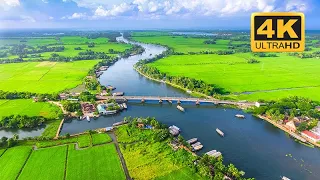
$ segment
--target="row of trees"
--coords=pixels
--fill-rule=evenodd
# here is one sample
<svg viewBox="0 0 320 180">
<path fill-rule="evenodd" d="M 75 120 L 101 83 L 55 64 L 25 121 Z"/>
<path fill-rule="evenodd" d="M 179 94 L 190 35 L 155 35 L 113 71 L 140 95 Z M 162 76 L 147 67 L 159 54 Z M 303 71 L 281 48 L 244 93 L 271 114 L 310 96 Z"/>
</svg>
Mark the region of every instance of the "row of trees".
<svg viewBox="0 0 320 180">
<path fill-rule="evenodd" d="M 18 115 L 15 116 L 13 115 L 9 116 L 6 116 L 1 118 L 0 123 L 0 127 L 7 128 L 32 128 L 37 127 L 49 119 L 46 118 L 41 116 L 31 116 L 33 117 L 22 115 L 24 116 Z"/>
<path fill-rule="evenodd" d="M 5 136 L 0 139 L 0 147 L 5 147 L 9 148 L 15 146 L 17 143 L 19 139 L 19 135 L 15 134 L 14 134 L 12 138 L 9 138 L 5 137 Z"/>
<path fill-rule="evenodd" d="M 0 99 L 26 99 L 35 98 L 38 100 L 36 101 L 42 102 L 48 100 L 53 100 L 55 101 L 59 99 L 59 95 L 57 93 L 51 94 L 40 94 L 28 92 L 9 92 L 0 90 Z"/>
<path fill-rule="evenodd" d="M 320 56 L 320 51 L 316 51 L 312 53 L 296 53 L 298 52 L 292 53 L 288 53 L 288 55 L 293 56 L 294 56 L 298 57 L 302 59 L 309 58 L 319 58 Z"/>
</svg>

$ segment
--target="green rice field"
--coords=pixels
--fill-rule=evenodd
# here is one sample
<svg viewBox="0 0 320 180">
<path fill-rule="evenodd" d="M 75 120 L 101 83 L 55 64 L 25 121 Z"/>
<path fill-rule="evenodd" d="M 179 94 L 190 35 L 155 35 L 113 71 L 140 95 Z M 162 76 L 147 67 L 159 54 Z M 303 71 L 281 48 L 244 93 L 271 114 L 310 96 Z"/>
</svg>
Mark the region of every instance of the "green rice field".
<svg viewBox="0 0 320 180">
<path fill-rule="evenodd" d="M 0 120 L 2 116 L 18 115 L 37 116 L 41 116 L 45 117 L 49 119 L 54 119 L 58 118 L 58 115 L 62 113 L 60 109 L 60 108 L 55 105 L 45 102 L 34 102 L 33 100 L 29 99 L 17 99 L 15 100 L 0 100 L 0 110 L 1 114 L 0 115 Z"/>
<path fill-rule="evenodd" d="M 32 150 L 32 148 L 31 147 L 23 146 L 19 146 L 17 147 L 9 148 L 0 158 L 0 179 L 5 180 L 14 180 L 18 177 L 19 173 L 30 154 Z"/>
<path fill-rule="evenodd" d="M 278 57 L 272 57 L 256 58 L 261 62 L 256 64 L 251 64 L 247 63 L 247 59 L 253 56 L 249 54 L 221 55 L 212 54 L 210 55 L 192 55 L 172 56 L 158 60 L 148 65 L 158 68 L 161 71 L 173 76 L 185 76 L 205 81 L 206 83 L 213 84 L 230 92 L 236 94 L 229 96 L 238 99 L 254 100 L 263 99 L 268 100 L 281 98 L 290 95 L 295 95 L 309 97 L 315 100 L 320 100 L 320 78 L 319 73 L 320 61 L 314 58 L 302 59 L 296 57 L 281 55 Z"/>
<path fill-rule="evenodd" d="M 82 148 L 91 146 L 91 138 L 90 134 L 84 134 L 86 135 L 82 135 L 78 137 L 78 142 L 79 148 Z"/>
<path fill-rule="evenodd" d="M 107 143 L 112 141 L 111 137 L 107 134 L 103 133 L 95 133 L 97 134 L 92 134 L 92 143 L 93 145 L 97 145 Z"/>
<path fill-rule="evenodd" d="M 88 71 L 100 60 L 83 60 L 85 61 L 63 62 L 34 62 L 22 63 L 0 64 L 0 90 L 7 91 L 29 92 L 40 93 L 57 93 L 64 90 L 73 88 L 82 83 L 83 78 L 87 75 Z"/>
<path fill-rule="evenodd" d="M 32 153 L 30 157 L 24 167 L 18 179 L 24 180 L 35 179 L 49 180 L 54 179 L 63 179 L 64 177 L 65 165 L 67 149 L 67 146 L 59 146 L 57 147 L 56 147 L 41 149 L 32 152 Z"/>
<path fill-rule="evenodd" d="M 227 46 L 229 42 L 229 40 L 218 40 L 217 39 L 216 44 L 204 44 L 204 40 L 205 41 L 209 39 L 197 38 L 190 38 L 192 37 L 187 38 L 182 36 L 150 36 L 152 37 L 144 36 L 135 36 L 134 33 L 132 39 L 136 41 L 138 41 L 146 43 L 151 43 L 165 45 L 170 47 L 174 49 L 175 53 L 176 52 L 186 53 L 191 52 L 210 51 L 227 50 Z"/>
<path fill-rule="evenodd" d="M 120 160 L 116 151 L 114 144 L 105 144 L 107 145 L 95 146 L 87 149 L 81 150 L 75 150 L 73 145 L 69 145 L 68 158 L 68 163 L 66 171 L 66 179 L 74 180 L 75 179 L 116 179 L 118 180 L 125 179 L 125 175 L 121 166 Z"/>
</svg>

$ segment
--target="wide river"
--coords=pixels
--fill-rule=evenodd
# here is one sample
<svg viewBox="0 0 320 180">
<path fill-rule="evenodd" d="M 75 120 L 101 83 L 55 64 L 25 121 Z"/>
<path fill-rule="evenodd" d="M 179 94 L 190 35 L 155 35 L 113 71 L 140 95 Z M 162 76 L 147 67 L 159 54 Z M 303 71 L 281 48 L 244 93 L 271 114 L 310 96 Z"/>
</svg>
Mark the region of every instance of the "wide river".
<svg viewBox="0 0 320 180">
<path fill-rule="evenodd" d="M 122 121 L 125 116 L 138 117 L 144 117 L 148 116 L 155 117 L 160 121 L 168 125 L 175 125 L 181 128 L 183 136 L 187 139 L 197 137 L 204 147 L 199 154 L 215 149 L 222 152 L 225 163 L 233 163 L 240 169 L 246 172 L 246 177 L 254 177 L 258 180 L 274 180 L 281 179 L 280 176 L 286 176 L 294 180 L 311 180 L 320 179 L 320 150 L 317 148 L 310 148 L 300 144 L 289 137 L 282 131 L 267 122 L 255 117 L 240 110 L 220 107 L 210 104 L 203 104 L 198 107 L 193 104 L 182 104 L 186 111 L 183 113 L 177 110 L 175 105 L 170 105 L 165 103 L 161 105 L 155 102 L 148 102 L 144 105 L 139 102 L 132 101 L 128 103 L 128 110 L 114 116 L 102 117 L 90 122 L 74 120 L 64 124 L 61 134 L 82 132 L 89 129 L 95 129 L 109 126 L 116 122 Z M 100 78 L 101 85 L 111 85 L 117 87 L 116 91 L 123 91 L 127 95 L 179 96 L 189 96 L 189 95 L 177 89 L 162 83 L 152 81 L 140 75 L 133 69 L 133 65 L 141 59 L 151 58 L 165 50 L 163 47 L 154 45 L 138 43 L 145 48 L 145 52 L 140 55 L 135 55 L 128 58 L 122 58 L 107 70 Z M 216 127 L 220 129 L 225 133 L 225 137 L 221 138 L 215 131 Z M 245 115 L 247 119 L 238 119 L 233 116 L 239 112 Z M 133 43 L 121 38 L 117 38 L 128 43 Z M 0 131 L 0 136 L 5 133 Z"/>
</svg>

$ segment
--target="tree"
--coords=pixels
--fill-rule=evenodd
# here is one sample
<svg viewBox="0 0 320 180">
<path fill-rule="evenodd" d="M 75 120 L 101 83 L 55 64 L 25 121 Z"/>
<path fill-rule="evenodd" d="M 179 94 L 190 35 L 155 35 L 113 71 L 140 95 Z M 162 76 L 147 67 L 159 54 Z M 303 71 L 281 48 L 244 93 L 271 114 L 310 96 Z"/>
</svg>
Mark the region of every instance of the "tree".
<svg viewBox="0 0 320 180">
<path fill-rule="evenodd" d="M 70 138 L 70 134 L 68 133 L 66 133 L 65 137 L 68 138 Z"/>
<path fill-rule="evenodd" d="M 14 134 L 13 136 L 13 140 L 16 141 L 19 139 L 19 135 L 18 134 Z"/>
<path fill-rule="evenodd" d="M 13 138 L 9 138 L 7 142 L 7 145 L 9 148 L 14 146 L 15 144 L 15 142 Z"/>
</svg>

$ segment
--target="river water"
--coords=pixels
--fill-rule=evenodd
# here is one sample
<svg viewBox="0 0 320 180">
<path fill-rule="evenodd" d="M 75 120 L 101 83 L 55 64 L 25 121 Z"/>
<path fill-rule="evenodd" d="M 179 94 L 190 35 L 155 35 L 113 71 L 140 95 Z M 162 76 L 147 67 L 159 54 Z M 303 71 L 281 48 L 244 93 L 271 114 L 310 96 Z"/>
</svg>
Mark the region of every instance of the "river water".
<svg viewBox="0 0 320 180">
<path fill-rule="evenodd" d="M 246 177 L 254 177 L 259 180 L 274 180 L 281 179 L 280 176 L 286 176 L 294 180 L 309 180 L 320 179 L 320 151 L 316 148 L 310 148 L 300 144 L 289 137 L 282 131 L 267 122 L 236 109 L 225 108 L 209 104 L 202 104 L 198 107 L 192 103 L 186 104 L 182 104 L 186 110 L 184 113 L 177 110 L 176 105 L 172 105 L 165 103 L 161 105 L 156 102 L 148 102 L 144 105 L 139 102 L 131 101 L 128 104 L 128 110 L 114 116 L 102 117 L 90 122 L 75 120 L 64 123 L 61 134 L 82 132 L 89 129 L 95 129 L 110 126 L 114 123 L 123 120 L 125 116 L 140 117 L 151 116 L 168 125 L 175 125 L 181 128 L 183 136 L 187 139 L 197 137 L 204 147 L 198 154 L 201 154 L 213 149 L 219 150 L 223 154 L 225 163 L 233 163 L 240 169 L 246 172 Z M 143 54 L 121 59 L 108 69 L 100 78 L 101 85 L 111 85 L 117 88 L 115 91 L 123 91 L 127 95 L 180 96 L 186 97 L 190 95 L 168 85 L 149 80 L 135 72 L 132 67 L 138 60 L 149 58 L 161 53 L 165 48 L 158 46 L 138 43 L 143 46 L 146 50 Z M 215 131 L 216 127 L 220 129 L 225 133 L 225 137 L 221 138 Z M 245 115 L 247 119 L 238 119 L 233 116 L 239 112 Z M 122 38 L 117 39 L 128 42 Z"/>
</svg>

